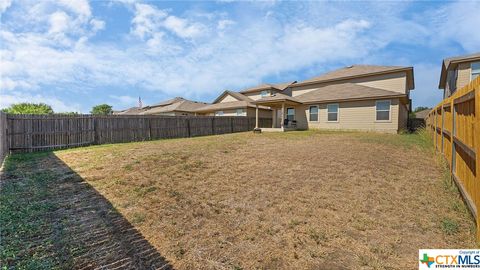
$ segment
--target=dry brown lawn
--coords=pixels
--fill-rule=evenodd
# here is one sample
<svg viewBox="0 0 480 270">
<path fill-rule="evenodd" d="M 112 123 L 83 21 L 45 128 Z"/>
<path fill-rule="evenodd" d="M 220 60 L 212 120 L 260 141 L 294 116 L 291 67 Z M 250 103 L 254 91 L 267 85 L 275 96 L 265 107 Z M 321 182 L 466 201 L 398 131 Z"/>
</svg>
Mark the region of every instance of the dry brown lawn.
<svg viewBox="0 0 480 270">
<path fill-rule="evenodd" d="M 244 133 L 186 139 L 180 139 L 89 147 L 55 152 L 55 156 L 88 183 L 140 232 L 151 245 L 177 269 L 417 269 L 418 248 L 475 248 L 475 223 L 455 189 L 446 180 L 441 164 L 435 160 L 428 144 L 421 135 L 392 135 L 365 133 L 304 131 L 300 132 L 261 134 Z"/>
</svg>

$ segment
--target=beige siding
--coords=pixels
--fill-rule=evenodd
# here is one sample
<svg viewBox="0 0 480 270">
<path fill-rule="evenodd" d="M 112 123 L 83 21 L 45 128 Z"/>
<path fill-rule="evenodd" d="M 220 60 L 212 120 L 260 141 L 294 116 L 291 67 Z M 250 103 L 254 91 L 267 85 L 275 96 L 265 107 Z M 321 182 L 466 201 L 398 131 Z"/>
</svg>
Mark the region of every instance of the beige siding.
<svg viewBox="0 0 480 270">
<path fill-rule="evenodd" d="M 235 109 L 231 109 L 227 110 L 218 110 L 214 112 L 208 113 L 207 115 L 211 116 L 215 116 L 215 114 L 216 112 L 223 111 L 223 116 L 237 116 L 237 110 Z M 246 116 L 246 109 L 244 108 L 243 110 L 243 114 L 240 116 Z"/>
<path fill-rule="evenodd" d="M 375 104 L 376 100 L 370 100 L 346 102 L 339 102 L 339 122 L 327 122 L 327 104 L 318 104 L 319 108 L 319 121 L 309 121 L 309 105 L 304 105 L 296 107 L 296 114 L 297 126 L 303 129 L 307 128 L 322 129 L 336 129 L 353 130 L 374 131 L 394 133 L 398 132 L 399 126 L 399 99 L 391 99 L 391 117 L 390 121 L 384 122 L 376 121 L 376 109 Z"/>
<path fill-rule="evenodd" d="M 353 79 L 337 81 L 328 83 L 321 83 L 304 86 L 296 87 L 292 87 L 292 96 L 297 96 L 317 89 L 321 87 L 334 84 L 347 83 L 355 83 L 367 86 L 401 93 L 406 95 L 407 91 L 407 78 L 406 80 L 407 72 L 398 72 L 396 73 L 386 74 Z"/>
<path fill-rule="evenodd" d="M 459 63 L 457 69 L 458 69 L 457 86 L 456 88 L 457 90 L 464 87 L 465 86 L 470 82 L 471 78 L 471 63 L 469 62 L 467 63 Z"/>
<path fill-rule="evenodd" d="M 406 72 L 398 72 L 400 73 L 395 73 L 376 76 L 352 80 L 351 82 L 371 87 L 388 90 L 405 94 L 407 93 L 407 85 Z"/>
<path fill-rule="evenodd" d="M 218 103 L 228 102 L 239 101 L 238 99 L 228 94 L 227 93 L 224 97 L 217 102 Z"/>
</svg>

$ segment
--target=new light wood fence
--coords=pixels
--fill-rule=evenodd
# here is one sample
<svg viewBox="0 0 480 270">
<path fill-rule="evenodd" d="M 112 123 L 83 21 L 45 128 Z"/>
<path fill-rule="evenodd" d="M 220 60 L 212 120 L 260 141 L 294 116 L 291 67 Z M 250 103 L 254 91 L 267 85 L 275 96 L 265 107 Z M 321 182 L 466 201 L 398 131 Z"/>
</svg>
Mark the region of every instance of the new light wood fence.
<svg viewBox="0 0 480 270">
<path fill-rule="evenodd" d="M 433 138 L 436 151 L 442 153 L 448 163 L 451 172 L 452 178 L 458 187 L 477 222 L 477 239 L 480 239 L 480 217 L 478 211 L 480 207 L 480 108 L 480 76 L 463 88 L 458 90 L 450 97 L 445 99 L 430 112 L 426 120 L 427 128 L 431 131 Z"/>
<path fill-rule="evenodd" d="M 255 126 L 255 118 L 245 117 L 173 116 L 103 116 L 81 115 L 72 116 L 60 115 L 2 115 L 6 122 L 6 132 L 7 152 L 27 152 L 49 150 L 99 144 L 129 142 L 171 138 L 180 138 L 240 132 L 253 130 Z M 268 118 L 259 118 L 259 127 L 271 127 L 273 121 Z M 0 128 L 4 122 L 0 121 Z"/>
</svg>

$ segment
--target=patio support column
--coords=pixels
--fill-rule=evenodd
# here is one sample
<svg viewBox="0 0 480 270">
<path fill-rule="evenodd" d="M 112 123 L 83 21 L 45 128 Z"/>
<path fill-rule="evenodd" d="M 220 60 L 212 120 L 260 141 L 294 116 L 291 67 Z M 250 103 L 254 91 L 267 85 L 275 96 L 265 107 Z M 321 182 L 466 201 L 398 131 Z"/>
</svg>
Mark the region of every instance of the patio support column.
<svg viewBox="0 0 480 270">
<path fill-rule="evenodd" d="M 258 129 L 259 121 L 259 112 L 258 105 L 256 105 L 256 116 L 255 129 Z"/>
<path fill-rule="evenodd" d="M 284 126 L 285 112 L 285 102 L 282 103 L 281 116 L 282 114 L 281 121 L 281 127 L 283 130 Z"/>
<path fill-rule="evenodd" d="M 276 112 L 276 108 L 272 108 L 272 128 L 275 128 Z"/>
</svg>

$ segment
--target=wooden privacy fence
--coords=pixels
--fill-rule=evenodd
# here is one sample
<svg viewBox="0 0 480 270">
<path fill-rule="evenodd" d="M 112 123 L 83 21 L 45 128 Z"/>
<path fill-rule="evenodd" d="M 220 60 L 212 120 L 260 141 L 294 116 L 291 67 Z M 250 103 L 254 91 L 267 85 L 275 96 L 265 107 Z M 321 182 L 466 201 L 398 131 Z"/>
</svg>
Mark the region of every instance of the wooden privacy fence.
<svg viewBox="0 0 480 270">
<path fill-rule="evenodd" d="M 97 144 L 115 143 L 141 141 L 168 138 L 180 138 L 240 132 L 253 130 L 255 126 L 255 118 L 245 117 L 173 116 L 104 116 L 82 115 L 69 116 L 63 115 L 5 115 L 6 123 L 7 152 L 25 152 L 49 150 Z M 271 127 L 273 121 L 268 118 L 259 118 L 260 127 Z"/>
<path fill-rule="evenodd" d="M 480 208 L 480 129 L 480 76 L 468 85 L 457 91 L 450 97 L 445 99 L 430 112 L 426 120 L 427 127 L 432 133 L 436 151 L 442 153 L 449 165 L 452 177 L 460 191 L 477 222 L 477 239 L 480 239 L 480 222 L 478 209 Z"/>
</svg>

